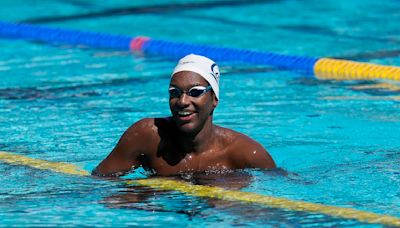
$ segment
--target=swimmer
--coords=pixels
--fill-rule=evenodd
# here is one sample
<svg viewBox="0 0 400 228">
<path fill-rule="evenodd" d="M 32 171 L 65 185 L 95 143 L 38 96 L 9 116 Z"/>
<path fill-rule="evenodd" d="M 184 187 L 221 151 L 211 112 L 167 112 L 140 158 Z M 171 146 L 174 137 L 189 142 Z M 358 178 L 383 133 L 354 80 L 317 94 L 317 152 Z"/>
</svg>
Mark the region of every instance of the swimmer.
<svg viewBox="0 0 400 228">
<path fill-rule="evenodd" d="M 213 124 L 213 113 L 219 101 L 219 82 L 220 74 L 217 64 L 204 56 L 191 54 L 186 56 L 179 61 L 172 74 L 169 86 L 169 105 L 172 116 L 165 118 L 144 118 L 130 126 L 121 137 L 118 143 L 109 155 L 93 170 L 92 175 L 103 176 L 118 176 L 123 175 L 140 166 L 147 170 L 152 170 L 156 175 L 168 176 L 186 173 L 194 173 L 208 171 L 225 171 L 248 168 L 261 168 L 272 169 L 276 167 L 272 158 L 262 145 L 245 135 L 235 131 Z"/>
</svg>

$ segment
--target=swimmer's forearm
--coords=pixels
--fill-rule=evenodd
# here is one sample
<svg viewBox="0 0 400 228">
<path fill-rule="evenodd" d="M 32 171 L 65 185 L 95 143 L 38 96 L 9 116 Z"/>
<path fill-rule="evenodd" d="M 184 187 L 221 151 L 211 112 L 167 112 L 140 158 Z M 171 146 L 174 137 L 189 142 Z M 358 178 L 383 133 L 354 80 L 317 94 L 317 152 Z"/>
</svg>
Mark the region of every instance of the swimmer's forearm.
<svg viewBox="0 0 400 228">
<path fill-rule="evenodd" d="M 121 145 L 117 145 L 111 153 L 93 170 L 91 174 L 95 176 L 106 177 L 116 177 L 121 176 L 126 174 L 136 167 L 137 166 L 137 162 L 135 159 L 131 159 L 130 155 L 124 147 L 121 147 Z"/>
<path fill-rule="evenodd" d="M 128 171 L 122 172 L 124 171 L 114 172 L 102 172 L 98 170 L 100 169 L 96 168 L 93 170 L 92 170 L 91 174 L 92 176 L 105 177 L 117 177 L 125 175 L 125 174 L 129 172 Z"/>
</svg>

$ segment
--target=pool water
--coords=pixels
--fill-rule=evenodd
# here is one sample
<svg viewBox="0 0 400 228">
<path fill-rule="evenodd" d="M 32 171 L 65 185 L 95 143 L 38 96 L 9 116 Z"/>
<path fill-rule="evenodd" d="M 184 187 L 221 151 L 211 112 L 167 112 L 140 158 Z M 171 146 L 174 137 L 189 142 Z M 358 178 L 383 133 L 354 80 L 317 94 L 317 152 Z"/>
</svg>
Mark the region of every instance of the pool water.
<svg viewBox="0 0 400 228">
<path fill-rule="evenodd" d="M 361 210 L 400 217 L 400 83 L 391 81 L 319 81 L 301 73 L 239 63 L 221 62 L 221 99 L 214 118 L 216 124 L 247 134 L 265 146 L 279 167 L 287 171 L 289 175 L 282 175 L 277 171 L 247 170 L 231 174 L 209 176 L 208 185 L 223 182 L 226 187 L 237 183 L 246 183 L 241 191 Z M 161 117 L 169 115 L 167 85 L 176 60 L 165 57 L 109 50 L 102 50 L 15 40 L 0 39 L 0 79 L 0 150 L 46 160 L 72 163 L 90 171 L 109 153 L 125 129 L 143 117 Z M 382 64 L 400 66 L 400 38 L 398 25 L 400 6 L 397 1 L 378 2 L 374 1 L 303 1 L 151 1 L 111 1 L 38 1 L 7 0 L 0 3 L 0 20 L 43 24 L 48 26 L 135 36 L 142 35 L 160 39 L 316 57 L 335 57 Z M 128 185 L 121 181 L 73 176 L 25 167 L 0 163 L 0 226 L 171 226 L 188 227 L 219 226 L 223 227 L 240 226 L 376 226 L 314 213 L 296 212 L 236 202 L 230 202 L 187 196 L 178 192 L 168 192 Z M 126 178 L 137 178 L 147 176 L 142 169 Z"/>
</svg>

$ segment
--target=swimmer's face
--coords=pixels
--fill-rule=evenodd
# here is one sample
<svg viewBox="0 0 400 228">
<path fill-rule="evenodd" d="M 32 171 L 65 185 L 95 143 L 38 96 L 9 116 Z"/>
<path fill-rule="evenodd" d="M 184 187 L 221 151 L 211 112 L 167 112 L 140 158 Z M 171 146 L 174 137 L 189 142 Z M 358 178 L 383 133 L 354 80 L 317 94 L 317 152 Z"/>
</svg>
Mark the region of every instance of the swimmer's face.
<svg viewBox="0 0 400 228">
<path fill-rule="evenodd" d="M 197 97 L 189 96 L 187 92 L 192 88 L 196 86 L 201 86 L 205 87 L 209 86 L 208 82 L 202 77 L 196 73 L 188 71 L 183 71 L 175 74 L 173 76 L 170 83 L 170 88 L 173 87 L 185 92 L 180 95 L 181 96 L 175 97 L 170 96 L 169 103 L 172 117 L 178 128 L 183 132 L 190 134 L 194 133 L 195 134 L 200 131 L 208 120 L 211 120 L 212 113 L 218 102 L 213 92 L 209 91 Z"/>
</svg>

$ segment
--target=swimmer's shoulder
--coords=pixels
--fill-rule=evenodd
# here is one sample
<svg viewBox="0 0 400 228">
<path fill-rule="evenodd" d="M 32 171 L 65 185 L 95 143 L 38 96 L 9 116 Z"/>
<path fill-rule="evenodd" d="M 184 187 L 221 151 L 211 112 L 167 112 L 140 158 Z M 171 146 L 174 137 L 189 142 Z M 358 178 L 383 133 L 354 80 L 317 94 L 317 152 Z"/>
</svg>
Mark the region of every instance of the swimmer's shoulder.
<svg viewBox="0 0 400 228">
<path fill-rule="evenodd" d="M 145 135 L 150 134 L 156 134 L 160 127 L 161 128 L 170 128 L 172 127 L 171 118 L 169 117 L 164 117 L 162 118 L 144 118 L 134 123 L 129 127 L 127 131 L 130 132 L 134 133 L 133 132 L 145 134 Z"/>
<path fill-rule="evenodd" d="M 154 126 L 155 118 L 144 118 L 134 123 L 127 129 L 126 133 L 127 133 L 131 136 L 148 136 L 148 134 L 152 134 Z"/>
<path fill-rule="evenodd" d="M 215 125 L 217 134 L 226 146 L 231 146 L 232 148 L 233 149 L 242 145 L 245 146 L 263 146 L 257 142 L 255 140 L 244 134 L 231 129 Z"/>
<path fill-rule="evenodd" d="M 272 158 L 269 154 L 267 150 L 259 143 L 245 134 L 230 129 L 217 126 L 217 130 L 218 134 L 222 140 L 226 147 L 226 151 L 229 155 L 233 163 L 235 163 L 237 167 L 242 168 L 248 168 L 252 167 L 257 168 L 275 168 L 275 164 Z"/>
<path fill-rule="evenodd" d="M 167 124 L 168 120 L 164 118 L 143 118 L 134 123 L 127 129 L 122 138 L 124 140 L 128 140 L 133 144 L 139 149 L 144 152 L 152 152 L 154 147 L 155 149 L 160 141 L 159 130 L 164 128 Z"/>
<path fill-rule="evenodd" d="M 174 125 L 170 117 L 164 117 L 162 118 L 145 118 L 141 119 L 130 126 L 126 132 L 130 138 L 135 138 L 136 140 L 140 140 L 142 144 L 151 144 L 153 145 L 159 142 L 161 137 L 164 135 L 167 135 L 175 130 Z"/>
</svg>

